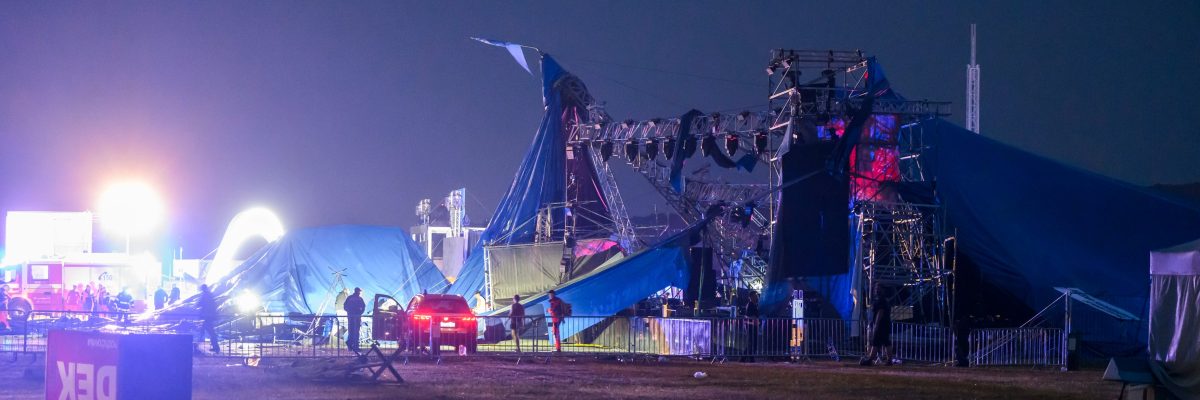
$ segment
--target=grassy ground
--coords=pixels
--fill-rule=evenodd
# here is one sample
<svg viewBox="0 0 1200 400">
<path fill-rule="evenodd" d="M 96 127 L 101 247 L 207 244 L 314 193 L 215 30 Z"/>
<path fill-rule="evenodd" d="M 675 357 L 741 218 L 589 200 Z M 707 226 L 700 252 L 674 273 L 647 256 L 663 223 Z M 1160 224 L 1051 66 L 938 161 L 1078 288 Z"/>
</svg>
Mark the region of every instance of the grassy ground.
<svg viewBox="0 0 1200 400">
<path fill-rule="evenodd" d="M 451 356 L 439 364 L 429 359 L 413 359 L 406 365 L 396 365 L 406 382 L 385 384 L 367 383 L 359 379 L 320 379 L 322 370 L 328 372 L 345 361 L 303 359 L 264 361 L 254 368 L 243 365 L 239 359 L 198 358 L 194 361 L 193 392 L 195 399 L 294 399 L 493 398 L 584 399 L 599 398 L 690 399 L 770 398 L 791 399 L 937 399 L 1092 399 L 1116 396 L 1120 385 L 1100 380 L 1101 371 L 1065 372 L 1023 369 L 963 369 L 935 366 L 862 367 L 846 362 L 777 363 L 773 362 L 715 364 L 686 360 L 625 360 L 567 356 L 520 360 L 512 357 L 464 358 Z M 42 399 L 42 381 L 22 376 L 25 368 L 43 368 L 24 357 L 13 363 L 6 354 L 0 362 L 0 399 Z M 709 375 L 699 380 L 692 375 L 701 370 Z"/>
</svg>

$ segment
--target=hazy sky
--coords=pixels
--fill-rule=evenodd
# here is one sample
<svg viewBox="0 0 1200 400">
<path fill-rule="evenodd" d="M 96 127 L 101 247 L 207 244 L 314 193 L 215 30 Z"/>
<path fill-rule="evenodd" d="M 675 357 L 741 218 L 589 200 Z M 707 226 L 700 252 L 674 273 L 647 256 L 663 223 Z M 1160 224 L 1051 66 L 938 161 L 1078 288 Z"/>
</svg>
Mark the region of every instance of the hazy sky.
<svg viewBox="0 0 1200 400">
<path fill-rule="evenodd" d="M 879 58 L 894 87 L 909 98 L 954 101 L 952 121 L 962 124 L 969 23 L 978 22 L 982 89 L 982 132 L 989 137 L 1093 171 L 1138 184 L 1200 182 L 1200 108 L 1195 100 L 1200 80 L 1200 8 L 1195 1 L 1021 2 L 651 2 L 645 1 L 429 2 L 225 2 L 221 1 L 0 2 L 0 210 L 89 210 L 107 181 L 132 178 L 151 182 L 167 200 L 170 217 L 169 236 L 194 258 L 214 248 L 227 221 L 239 210 L 255 204 L 276 208 L 288 227 L 356 223 L 411 226 L 415 202 L 460 187 L 469 188 L 469 213 L 478 224 L 484 222 L 507 187 L 541 117 L 540 86 L 500 49 L 468 40 L 474 35 L 539 46 L 584 80 L 615 118 L 672 117 L 694 108 L 707 111 L 765 107 L 767 93 L 764 70 L 770 48 L 860 49 Z M 625 173 L 630 206 L 659 201 L 644 183 Z"/>
</svg>

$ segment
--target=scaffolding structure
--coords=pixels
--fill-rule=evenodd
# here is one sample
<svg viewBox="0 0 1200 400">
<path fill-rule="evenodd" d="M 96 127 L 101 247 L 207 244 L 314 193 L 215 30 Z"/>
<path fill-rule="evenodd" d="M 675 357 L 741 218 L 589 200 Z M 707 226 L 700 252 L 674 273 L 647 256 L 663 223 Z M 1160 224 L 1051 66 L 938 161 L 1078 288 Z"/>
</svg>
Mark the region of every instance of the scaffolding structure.
<svg viewBox="0 0 1200 400">
<path fill-rule="evenodd" d="M 870 288 L 880 285 L 891 288 L 891 303 L 901 311 L 892 317 L 897 320 L 914 319 L 923 322 L 950 323 L 952 305 L 949 291 L 951 271 L 948 267 L 945 246 L 946 238 L 940 206 L 908 203 L 859 202 L 853 210 L 858 242 L 855 248 L 856 262 L 861 271 L 863 279 L 859 289 L 869 304 L 875 294 Z"/>
<path fill-rule="evenodd" d="M 781 148 L 784 143 L 806 143 L 839 139 L 830 123 L 864 107 L 869 98 L 872 114 L 895 116 L 900 127 L 895 141 L 865 144 L 892 149 L 899 155 L 888 167 L 899 171 L 899 181 L 920 183 L 926 179 L 921 156 L 926 147 L 917 121 L 948 115 L 949 102 L 906 100 L 898 97 L 876 98 L 866 91 L 871 60 L 860 51 L 774 49 L 766 70 L 770 89 L 767 111 L 701 114 L 691 119 L 687 127 L 680 118 L 613 121 L 601 105 L 589 100 L 588 117 L 570 120 L 569 146 L 585 147 L 589 152 L 610 205 L 620 209 L 613 212 L 614 219 L 628 219 L 609 167 L 610 157 L 619 156 L 644 177 L 686 223 L 700 221 L 714 206 L 729 210 L 752 203 L 750 219 L 715 218 L 704 239 L 707 246 L 712 247 L 722 270 L 728 273 L 732 264 L 738 261 L 741 271 L 737 278 L 744 287 L 760 288 L 766 275 L 763 248 L 769 248 L 778 214 L 780 197 L 777 188 L 782 182 Z M 860 229 L 852 241 L 858 251 L 850 262 L 863 276 L 858 292 L 870 294 L 869 285 L 878 282 L 899 286 L 899 303 L 927 316 L 942 316 L 949 310 L 948 281 L 944 250 L 945 237 L 937 206 L 906 203 L 899 199 L 891 197 L 852 201 Z M 731 148 L 754 154 L 769 170 L 766 184 L 739 184 L 683 179 L 683 191 L 677 191 L 671 180 L 671 160 L 675 157 L 691 157 L 704 141 L 715 141 Z M 626 227 L 632 238 L 633 226 Z"/>
</svg>

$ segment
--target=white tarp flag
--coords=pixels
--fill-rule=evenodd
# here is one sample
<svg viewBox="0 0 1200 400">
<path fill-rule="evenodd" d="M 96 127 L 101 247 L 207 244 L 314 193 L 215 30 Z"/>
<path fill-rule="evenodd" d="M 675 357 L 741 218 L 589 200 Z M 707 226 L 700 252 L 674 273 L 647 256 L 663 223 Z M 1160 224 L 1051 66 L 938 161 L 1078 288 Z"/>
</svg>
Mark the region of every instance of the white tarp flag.
<svg viewBox="0 0 1200 400">
<path fill-rule="evenodd" d="M 523 51 L 523 45 L 488 39 L 473 37 L 471 39 L 487 44 L 506 48 L 518 64 L 525 70 L 532 75 L 532 72 L 529 67 Z"/>
</svg>

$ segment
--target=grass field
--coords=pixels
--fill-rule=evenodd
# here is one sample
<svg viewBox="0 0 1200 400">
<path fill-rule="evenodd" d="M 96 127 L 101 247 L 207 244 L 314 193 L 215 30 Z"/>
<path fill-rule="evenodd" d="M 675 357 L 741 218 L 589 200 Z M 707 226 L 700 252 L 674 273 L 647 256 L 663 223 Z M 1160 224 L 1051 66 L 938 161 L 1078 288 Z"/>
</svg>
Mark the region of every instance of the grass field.
<svg viewBox="0 0 1200 400">
<path fill-rule="evenodd" d="M 412 359 L 407 365 L 395 364 L 406 382 L 379 384 L 357 379 L 327 378 L 341 373 L 329 374 L 346 361 L 308 359 L 263 361 L 256 367 L 245 366 L 240 359 L 198 358 L 194 360 L 193 393 L 195 399 L 384 399 L 403 398 L 426 399 L 447 398 L 586 399 L 598 398 L 703 399 L 777 398 L 782 399 L 1090 399 L 1116 397 L 1120 385 L 1100 380 L 1101 371 L 1064 372 L 1026 369 L 967 369 L 933 366 L 860 367 L 851 362 L 761 363 L 719 363 L 674 359 L 663 361 L 651 359 L 626 360 L 562 356 L 549 358 L 524 358 L 518 363 L 515 357 L 474 358 L 446 357 L 440 364 L 430 359 Z M 43 368 L 25 358 L 13 362 L 7 357 L 0 361 L 0 399 L 42 399 L 42 380 L 23 376 L 25 368 Z M 699 380 L 692 375 L 699 370 L 709 375 Z"/>
</svg>

